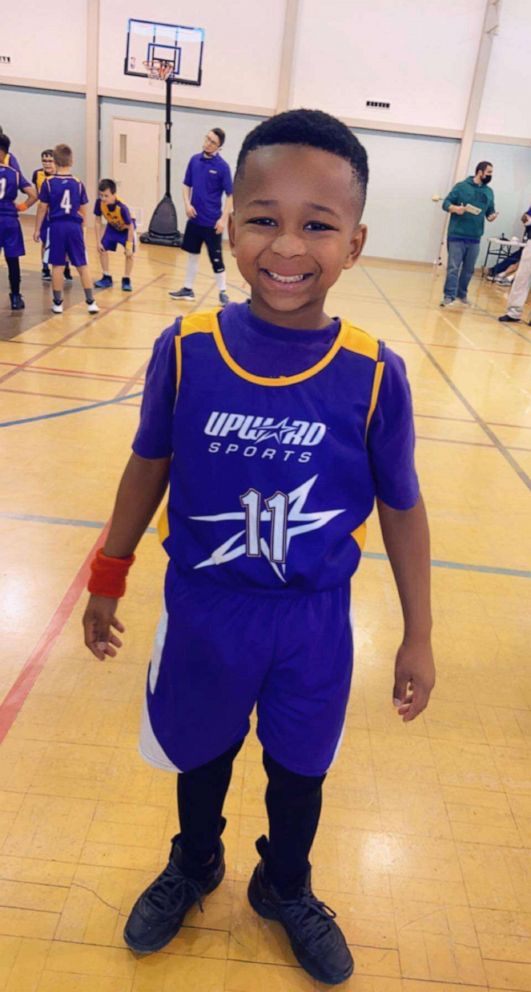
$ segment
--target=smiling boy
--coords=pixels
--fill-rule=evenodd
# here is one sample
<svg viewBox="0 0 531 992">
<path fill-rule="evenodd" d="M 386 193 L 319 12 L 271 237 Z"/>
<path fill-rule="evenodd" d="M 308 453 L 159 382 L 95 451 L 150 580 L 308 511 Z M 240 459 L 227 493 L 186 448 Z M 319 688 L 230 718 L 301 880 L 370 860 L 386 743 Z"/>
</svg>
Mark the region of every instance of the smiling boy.
<svg viewBox="0 0 531 992">
<path fill-rule="evenodd" d="M 333 912 L 312 893 L 309 855 L 320 818 L 323 782 L 342 741 L 352 670 L 349 580 L 359 564 L 368 515 L 377 501 L 383 535 L 402 603 L 404 631 L 396 659 L 392 699 L 404 721 L 412 720 L 426 707 L 435 677 L 430 641 L 429 534 L 413 460 L 414 436 L 409 389 L 402 360 L 363 331 L 325 312 L 326 293 L 359 257 L 367 232 L 360 222 L 368 177 L 366 152 L 346 126 L 318 110 L 283 113 L 261 124 L 246 138 L 238 160 L 229 240 L 240 270 L 251 287 L 251 302 L 178 320 L 159 337 L 148 371 L 140 424 L 117 497 L 110 534 L 92 566 L 91 595 L 84 617 L 85 643 L 99 660 L 116 655 L 123 627 L 115 613 L 137 545 L 169 482 L 169 499 L 158 529 L 170 559 L 165 584 L 165 604 L 150 664 L 141 734 L 141 753 L 156 767 L 177 771 L 180 834 L 174 836 L 168 865 L 135 903 L 123 934 L 128 945 L 139 954 L 161 949 L 177 934 L 189 909 L 220 884 L 224 874 L 223 807 L 234 760 L 249 729 L 249 715 L 256 704 L 265 771 L 269 836 L 256 841 L 261 858 L 249 884 L 249 902 L 259 915 L 282 923 L 299 963 L 317 980 L 337 985 L 353 973 L 353 958 Z"/>
</svg>

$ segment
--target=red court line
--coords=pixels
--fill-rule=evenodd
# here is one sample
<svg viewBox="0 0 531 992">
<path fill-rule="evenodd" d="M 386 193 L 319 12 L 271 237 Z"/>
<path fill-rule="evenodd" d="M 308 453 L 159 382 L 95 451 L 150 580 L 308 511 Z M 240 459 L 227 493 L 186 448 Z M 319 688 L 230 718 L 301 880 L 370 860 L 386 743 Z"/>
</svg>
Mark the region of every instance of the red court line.
<svg viewBox="0 0 531 992">
<path fill-rule="evenodd" d="M 67 333 L 60 339 L 52 344 L 45 346 L 42 351 L 31 357 L 9 372 L 0 377 L 0 384 L 15 375 L 23 369 L 30 367 L 33 363 L 43 357 L 86 329 L 103 319 L 109 314 L 123 305 L 125 301 L 122 299 L 98 314 L 93 316 L 86 320 L 76 329 Z M 163 276 L 159 275 L 132 293 L 129 298 L 130 300 L 156 282 L 161 280 Z"/>
<path fill-rule="evenodd" d="M 0 365 L 10 366 L 26 372 L 47 374 L 78 378 L 84 378 L 114 382 L 114 381 L 125 382 L 129 381 L 128 377 L 110 373 L 104 373 L 90 372 L 42 366 L 33 366 L 23 367 L 23 363 L 17 363 L 0 361 Z"/>
<path fill-rule="evenodd" d="M 45 665 L 56 642 L 63 630 L 88 580 L 90 563 L 97 548 L 103 544 L 110 526 L 110 520 L 97 539 L 77 573 L 37 644 L 26 661 L 18 677 L 0 705 L 0 743 L 4 740 Z"/>
<path fill-rule="evenodd" d="M 49 398 L 54 398 L 71 401 L 91 403 L 97 403 L 102 398 L 96 397 L 82 397 L 74 395 L 56 394 L 52 394 L 26 390 L 18 389 L 12 389 L 8 387 L 0 387 L 0 393 L 8 393 L 23 396 L 31 396 L 48 399 Z M 140 403 L 134 403 L 122 402 L 120 407 L 130 407 L 139 408 Z"/>
</svg>

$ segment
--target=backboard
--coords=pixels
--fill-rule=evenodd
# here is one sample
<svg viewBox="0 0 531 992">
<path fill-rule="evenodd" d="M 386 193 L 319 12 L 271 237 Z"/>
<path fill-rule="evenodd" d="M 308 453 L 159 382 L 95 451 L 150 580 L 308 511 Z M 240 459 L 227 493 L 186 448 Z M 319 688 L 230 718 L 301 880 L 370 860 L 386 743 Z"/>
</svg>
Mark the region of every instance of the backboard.
<svg viewBox="0 0 531 992">
<path fill-rule="evenodd" d="M 124 67 L 124 74 L 141 77 L 150 77 L 149 69 L 154 60 L 171 65 L 171 82 L 197 86 L 201 85 L 204 32 L 202 28 L 162 23 L 145 20 L 129 19 L 128 24 L 126 53 Z"/>
</svg>

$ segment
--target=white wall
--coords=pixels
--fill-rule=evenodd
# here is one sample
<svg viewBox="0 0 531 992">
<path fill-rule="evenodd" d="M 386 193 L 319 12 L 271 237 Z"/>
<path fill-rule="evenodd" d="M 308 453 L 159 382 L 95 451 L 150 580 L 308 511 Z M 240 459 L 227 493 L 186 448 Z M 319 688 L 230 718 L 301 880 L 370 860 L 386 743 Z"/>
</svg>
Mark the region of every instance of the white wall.
<svg viewBox="0 0 531 992">
<path fill-rule="evenodd" d="M 292 105 L 318 107 L 343 117 L 451 129 L 462 129 L 483 22 L 485 0 L 361 0 L 336 0 L 325 5 L 321 0 L 303 0 L 298 35 Z M 366 108 L 366 100 L 391 102 L 390 110 Z"/>
<path fill-rule="evenodd" d="M 507 237 L 522 236 L 523 228 L 520 218 L 531 204 L 531 147 L 483 142 L 474 142 L 468 174 L 473 172 L 477 163 L 484 160 L 492 161 L 494 172 L 492 187 L 494 192 L 496 209 L 500 215 L 494 222 L 485 224 L 485 234 L 482 240 L 479 257 L 482 263 L 486 250 L 486 243 L 489 236 L 499 237 L 503 232 Z"/>
<path fill-rule="evenodd" d="M 504 0 L 502 5 L 499 31 L 494 40 L 478 123 L 478 133 L 530 138 L 531 132 L 531 0 Z"/>
<path fill-rule="evenodd" d="M 1 4 L 0 25 L 1 53 L 11 56 L 11 63 L 0 65 L 0 76 L 2 83 L 17 78 L 27 78 L 46 82 L 84 85 L 86 76 L 86 0 L 52 0 L 42 3 L 32 0 L 19 8 L 17 3 L 10 3 L 6 0 Z"/>
<path fill-rule="evenodd" d="M 189 86 L 176 87 L 178 98 L 226 103 L 244 107 L 251 106 L 274 109 L 276 103 L 285 7 L 285 0 L 269 0 L 265 3 L 246 0 L 201 0 L 183 0 L 178 4 L 171 0 L 101 0 L 100 28 L 100 86 L 102 90 L 119 90 L 135 98 L 152 99 L 153 90 L 148 81 L 123 74 L 128 18 L 149 19 L 204 28 L 206 33 L 201 89 Z"/>
<path fill-rule="evenodd" d="M 40 154 L 42 150 L 63 142 L 71 146 L 74 153 L 74 173 L 83 179 L 85 171 L 85 100 L 82 95 L 28 89 L 19 87 L 3 86 L 0 91 L 0 124 L 11 139 L 13 151 L 20 164 L 26 178 L 30 181 L 33 170 L 40 166 Z"/>
</svg>

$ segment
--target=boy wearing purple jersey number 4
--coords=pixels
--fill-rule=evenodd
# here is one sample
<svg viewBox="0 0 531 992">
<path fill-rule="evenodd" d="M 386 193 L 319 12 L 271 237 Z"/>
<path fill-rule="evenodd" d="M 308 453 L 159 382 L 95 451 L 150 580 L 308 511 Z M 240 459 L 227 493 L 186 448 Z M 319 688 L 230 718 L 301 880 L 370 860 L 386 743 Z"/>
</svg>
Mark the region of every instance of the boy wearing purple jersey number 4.
<svg viewBox="0 0 531 992">
<path fill-rule="evenodd" d="M 377 502 L 384 541 L 393 569 L 404 614 L 404 631 L 395 661 L 393 700 L 402 719 L 411 721 L 426 707 L 435 679 L 430 639 L 429 533 L 414 465 L 414 434 L 410 392 L 402 360 L 382 343 L 346 321 L 325 314 L 326 293 L 359 258 L 367 234 L 361 219 L 368 176 L 366 151 L 346 126 L 323 112 L 302 110 L 283 113 L 260 124 L 244 141 L 236 171 L 230 241 L 240 272 L 251 287 L 251 301 L 179 319 L 157 340 L 148 370 L 139 427 L 117 497 L 110 532 L 92 565 L 91 596 L 84 615 L 85 643 L 99 660 L 115 656 L 124 629 L 115 612 L 137 544 L 169 484 L 168 501 L 158 528 L 168 557 L 163 609 L 149 668 L 140 744 L 142 755 L 155 766 L 176 772 L 180 831 L 173 839 L 168 865 L 135 902 L 124 931 L 125 942 L 139 954 L 163 948 L 178 932 L 188 911 L 219 885 L 224 875 L 223 806 L 235 758 L 245 738 L 254 706 L 268 784 L 265 799 L 270 829 L 256 842 L 260 860 L 249 883 L 248 899 L 259 916 L 280 922 L 302 967 L 316 980 L 339 985 L 354 971 L 352 955 L 332 911 L 312 893 L 309 855 L 320 818 L 323 782 L 342 741 L 353 663 L 349 582 L 360 561 L 368 516 Z"/>
<path fill-rule="evenodd" d="M 71 148 L 63 143 L 52 149 L 56 172 L 43 181 L 39 195 L 39 205 L 36 218 L 34 240 L 38 242 L 43 221 L 47 217 L 50 227 L 50 241 L 49 262 L 52 268 L 52 284 L 53 298 L 52 311 L 57 314 L 63 313 L 63 294 L 64 278 L 63 271 L 68 258 L 77 269 L 84 292 L 89 314 L 99 313 L 99 308 L 95 302 L 92 289 L 92 280 L 88 266 L 83 233 L 83 227 L 88 199 L 84 185 L 80 180 L 71 174 L 73 156 Z"/>
</svg>

